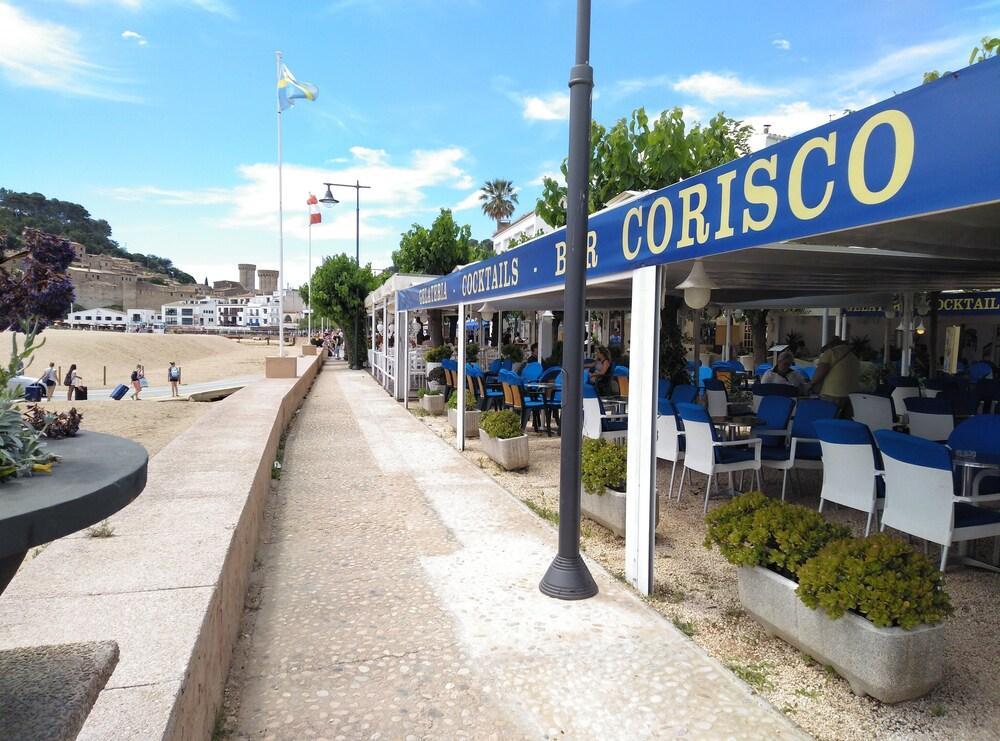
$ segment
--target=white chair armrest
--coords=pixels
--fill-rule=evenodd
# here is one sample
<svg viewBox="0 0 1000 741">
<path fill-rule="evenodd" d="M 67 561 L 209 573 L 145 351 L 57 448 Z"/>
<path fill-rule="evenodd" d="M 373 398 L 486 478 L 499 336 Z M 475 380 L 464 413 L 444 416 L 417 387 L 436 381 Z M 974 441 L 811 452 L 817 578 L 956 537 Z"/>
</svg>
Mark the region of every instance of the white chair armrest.
<svg viewBox="0 0 1000 741">
<path fill-rule="evenodd" d="M 713 447 L 745 446 L 749 445 L 752 446 L 760 447 L 762 440 L 756 437 L 742 440 L 724 441 L 713 441 Z"/>
<path fill-rule="evenodd" d="M 625 414 L 601 414 L 601 419 L 611 420 L 616 419 L 627 419 L 629 415 Z"/>
</svg>

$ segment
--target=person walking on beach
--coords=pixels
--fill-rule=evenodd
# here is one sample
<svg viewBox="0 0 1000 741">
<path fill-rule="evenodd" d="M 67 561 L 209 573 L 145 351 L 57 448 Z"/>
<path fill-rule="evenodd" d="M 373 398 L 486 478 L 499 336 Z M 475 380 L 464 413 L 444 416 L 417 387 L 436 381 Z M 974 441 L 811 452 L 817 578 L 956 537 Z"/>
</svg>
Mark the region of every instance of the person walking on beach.
<svg viewBox="0 0 1000 741">
<path fill-rule="evenodd" d="M 176 365 L 174 361 L 170 361 L 167 371 L 167 379 L 170 385 L 172 397 L 178 397 L 179 395 L 178 386 L 181 379 L 181 371 L 180 367 Z"/>
<path fill-rule="evenodd" d="M 54 362 L 50 362 L 48 368 L 43 372 L 42 376 L 38 379 L 38 383 L 44 384 L 46 391 L 46 399 L 51 402 L 54 392 L 54 390 L 58 383 L 57 374 Z"/>
<path fill-rule="evenodd" d="M 73 396 L 78 378 L 76 370 L 78 365 L 72 363 L 64 379 L 64 384 L 67 388 L 67 401 L 73 401 Z"/>
<path fill-rule="evenodd" d="M 132 399 L 135 400 L 140 400 L 140 394 L 142 389 L 141 382 L 141 365 L 137 365 L 135 370 L 132 371 L 130 380 L 133 388 Z"/>
</svg>

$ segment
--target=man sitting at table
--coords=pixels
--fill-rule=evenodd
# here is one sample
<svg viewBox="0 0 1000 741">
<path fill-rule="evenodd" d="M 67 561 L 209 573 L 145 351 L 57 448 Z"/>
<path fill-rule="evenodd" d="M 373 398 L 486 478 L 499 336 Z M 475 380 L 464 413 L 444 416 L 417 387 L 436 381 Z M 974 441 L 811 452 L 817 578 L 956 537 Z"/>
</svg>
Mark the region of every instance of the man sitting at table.
<svg viewBox="0 0 1000 741">
<path fill-rule="evenodd" d="M 595 361 L 589 373 L 590 382 L 596 387 L 598 395 L 603 396 L 607 396 L 611 394 L 611 375 L 612 367 L 607 349 L 603 347 L 599 347 L 595 352 Z"/>
<path fill-rule="evenodd" d="M 761 383 L 766 384 L 777 384 L 794 385 L 801 393 L 808 385 L 808 380 L 801 374 L 792 368 L 794 361 L 794 355 L 788 351 L 784 351 L 778 357 L 776 366 L 765 373 L 761 379 Z"/>
</svg>

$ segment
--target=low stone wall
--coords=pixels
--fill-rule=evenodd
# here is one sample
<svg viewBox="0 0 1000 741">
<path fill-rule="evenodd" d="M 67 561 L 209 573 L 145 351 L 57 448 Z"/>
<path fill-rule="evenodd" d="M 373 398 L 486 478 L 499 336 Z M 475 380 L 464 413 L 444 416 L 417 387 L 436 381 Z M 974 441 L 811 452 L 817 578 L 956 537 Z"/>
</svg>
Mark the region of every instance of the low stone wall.
<svg viewBox="0 0 1000 741">
<path fill-rule="evenodd" d="M 251 384 L 214 406 L 196 424 L 150 459 L 147 488 L 132 505 L 111 519 L 114 537 L 96 540 L 82 533 L 57 541 L 23 568 L 0 599 L 0 648 L 112 639 L 120 645 L 120 661 L 78 737 L 82 739 L 210 739 L 235 642 L 277 449 L 282 434 L 322 366 L 322 356 L 299 357 L 297 378 L 267 379 Z"/>
</svg>

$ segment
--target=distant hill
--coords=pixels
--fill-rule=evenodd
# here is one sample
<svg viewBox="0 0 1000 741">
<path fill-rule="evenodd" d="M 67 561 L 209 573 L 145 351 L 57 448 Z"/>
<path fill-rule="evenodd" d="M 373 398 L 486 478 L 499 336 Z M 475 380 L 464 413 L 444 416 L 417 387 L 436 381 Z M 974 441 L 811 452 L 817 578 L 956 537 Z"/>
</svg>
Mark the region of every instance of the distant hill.
<svg viewBox="0 0 1000 741">
<path fill-rule="evenodd" d="M 20 193 L 0 187 L 0 236 L 6 233 L 8 241 L 16 245 L 24 228 L 33 227 L 61 236 L 84 245 L 90 254 L 106 254 L 131 260 L 153 271 L 170 277 L 180 283 L 191 284 L 196 282 L 192 276 L 174 267 L 171 259 L 139 253 L 130 253 L 119 246 L 111 237 L 112 230 L 106 219 L 94 220 L 84 206 L 75 203 L 48 198 L 40 193 Z"/>
</svg>

